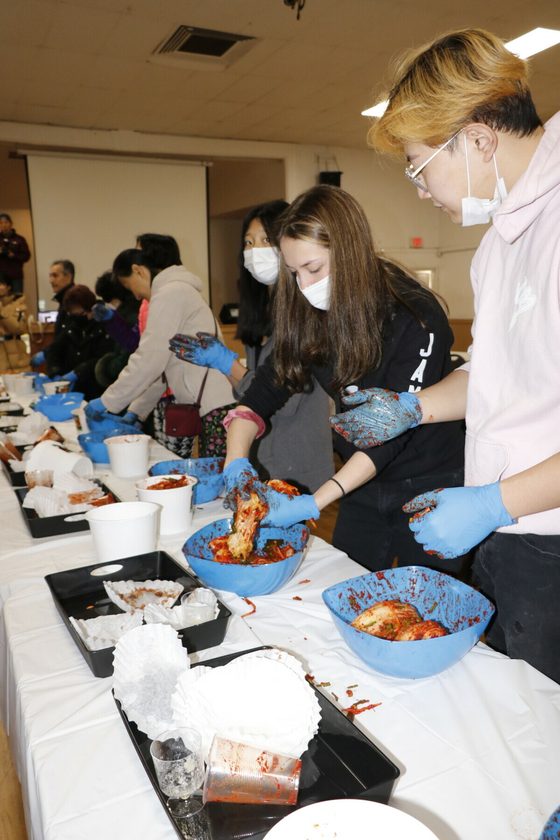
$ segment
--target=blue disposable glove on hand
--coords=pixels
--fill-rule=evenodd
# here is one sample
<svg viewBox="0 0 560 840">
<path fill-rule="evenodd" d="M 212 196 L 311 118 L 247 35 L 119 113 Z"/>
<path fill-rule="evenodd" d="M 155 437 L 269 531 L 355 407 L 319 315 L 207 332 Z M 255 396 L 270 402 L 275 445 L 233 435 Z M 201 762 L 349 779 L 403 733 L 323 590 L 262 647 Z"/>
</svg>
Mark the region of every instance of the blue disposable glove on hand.
<svg viewBox="0 0 560 840">
<path fill-rule="evenodd" d="M 416 427 L 422 419 L 422 412 L 418 398 L 414 393 L 408 392 L 397 393 L 388 389 L 374 388 L 360 391 L 344 397 L 342 401 L 346 405 L 359 406 L 353 410 L 330 416 L 330 422 L 336 432 L 360 449 L 366 449 L 383 443 L 398 436 L 408 429 Z"/>
<path fill-rule="evenodd" d="M 264 484 L 260 490 L 261 498 L 269 504 L 269 511 L 262 521 L 264 526 L 287 527 L 306 520 L 319 518 L 320 513 L 313 495 L 289 495 L 277 491 Z"/>
<path fill-rule="evenodd" d="M 39 351 L 31 357 L 30 362 L 31 367 L 37 367 L 45 362 L 45 351 Z"/>
<path fill-rule="evenodd" d="M 111 319 L 115 315 L 115 310 L 100 303 L 98 303 L 93 306 L 92 311 L 93 316 L 96 321 L 106 321 Z"/>
<path fill-rule="evenodd" d="M 513 520 L 503 505 L 499 481 L 489 485 L 441 489 L 418 495 L 403 507 L 404 512 L 413 513 L 430 509 L 426 513 L 410 520 L 409 527 L 414 532 L 416 541 L 422 544 L 426 552 L 437 554 L 440 558 L 449 559 L 462 555 L 478 544 L 496 528 L 513 524 Z"/>
<path fill-rule="evenodd" d="M 70 385 L 69 390 L 72 391 L 76 382 L 78 378 L 77 374 L 71 371 L 60 378 L 64 381 L 68 381 Z"/>
<path fill-rule="evenodd" d="M 97 415 L 106 412 L 106 408 L 101 399 L 102 398 L 97 398 L 92 400 L 86 405 L 85 410 L 86 417 L 90 417 L 93 419 L 97 419 Z"/>
<path fill-rule="evenodd" d="M 196 337 L 178 334 L 170 340 L 169 348 L 178 358 L 203 367 L 210 367 L 228 375 L 234 362 L 238 355 L 223 345 L 216 337 L 204 332 L 199 332 Z"/>
<path fill-rule="evenodd" d="M 247 458 L 238 458 L 229 463 L 223 472 L 225 491 L 224 507 L 229 509 L 235 511 L 237 506 L 237 495 L 244 499 L 248 499 L 251 491 L 254 490 L 260 494 L 262 486 L 257 473 L 251 465 Z"/>
<path fill-rule="evenodd" d="M 128 411 L 120 418 L 120 422 L 131 425 L 138 425 L 140 421 L 139 420 L 138 416 L 134 412 Z"/>
</svg>

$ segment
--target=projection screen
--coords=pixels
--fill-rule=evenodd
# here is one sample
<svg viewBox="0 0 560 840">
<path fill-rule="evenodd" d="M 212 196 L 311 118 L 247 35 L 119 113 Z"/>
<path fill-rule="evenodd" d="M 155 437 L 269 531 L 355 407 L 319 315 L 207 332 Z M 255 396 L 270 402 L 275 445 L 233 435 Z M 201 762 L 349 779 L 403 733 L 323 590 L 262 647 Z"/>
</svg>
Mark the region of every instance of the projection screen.
<svg viewBox="0 0 560 840">
<path fill-rule="evenodd" d="M 208 276 L 206 166 L 196 163 L 166 162 L 55 154 L 37 154 L 26 150 L 38 284 L 38 299 L 44 301 L 44 309 L 57 308 L 48 279 L 49 268 L 54 260 L 70 259 L 76 266 L 76 282 L 94 288 L 97 276 L 111 268 L 115 256 L 126 248 L 135 247 L 137 235 L 148 232 L 173 235 L 179 244 L 183 264 L 203 281 L 203 297 L 209 299 Z"/>
</svg>

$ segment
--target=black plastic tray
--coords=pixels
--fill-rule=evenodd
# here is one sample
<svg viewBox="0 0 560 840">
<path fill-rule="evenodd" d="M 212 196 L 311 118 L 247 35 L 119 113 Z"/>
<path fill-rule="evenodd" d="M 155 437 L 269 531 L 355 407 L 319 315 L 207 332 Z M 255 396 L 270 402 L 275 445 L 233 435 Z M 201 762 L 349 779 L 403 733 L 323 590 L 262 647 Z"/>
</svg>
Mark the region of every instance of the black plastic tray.
<svg viewBox="0 0 560 840">
<path fill-rule="evenodd" d="M 69 517 L 80 516 L 79 509 L 74 513 L 40 518 L 34 510 L 23 507 L 23 501 L 29 491 L 27 487 L 16 487 L 15 492 L 22 509 L 23 516 L 33 538 L 42 538 L 62 535 L 89 530 L 89 524 L 85 518 L 81 518 L 76 521 L 68 521 Z M 100 486 L 104 494 L 111 493 L 116 503 L 120 500 L 105 484 L 92 478 Z"/>
<path fill-rule="evenodd" d="M 23 406 L 16 409 L 7 409 L 6 406 L 11 401 L 7 401 L 7 403 L 0 403 L 0 416 L 22 416 L 24 411 Z"/>
<path fill-rule="evenodd" d="M 303 756 L 297 806 L 239 805 L 228 803 L 208 802 L 201 813 L 203 825 L 201 836 L 206 840 L 237 840 L 241 838 L 260 840 L 282 818 L 297 808 L 320 801 L 349 798 L 365 799 L 387 804 L 400 773 L 399 769 L 313 685 L 320 705 L 322 716 L 318 731 Z M 151 782 L 180 839 L 189 835 L 181 833 L 179 821 L 170 813 L 166 803 L 166 797 L 159 788 L 150 753 L 151 740 L 128 718 L 119 701 L 115 698 L 122 719 Z M 250 651 L 245 651 L 198 663 L 210 667 L 221 666 Z"/>
<path fill-rule="evenodd" d="M 15 472 L 11 467 L 9 463 L 1 459 L 0 460 L 1 465 L 8 479 L 14 487 L 26 487 L 25 472 Z M 27 446 L 16 446 L 15 448 L 22 454 L 27 448 L 32 448 L 31 444 Z"/>
<path fill-rule="evenodd" d="M 160 550 L 136 556 L 49 575 L 45 577 L 55 603 L 76 645 L 96 677 L 107 677 L 113 674 L 113 647 L 95 651 L 89 651 L 69 620 L 70 615 L 76 619 L 88 619 L 107 614 L 119 614 L 124 611 L 110 601 L 103 586 L 103 580 L 133 580 L 142 581 L 159 579 L 177 581 L 184 586 L 184 594 L 202 585 L 196 578 L 187 572 L 167 554 Z M 190 653 L 221 644 L 225 636 L 228 620 L 232 613 L 218 600 L 219 614 L 214 620 L 180 630 L 183 645 Z M 91 575 L 94 570 L 117 565 L 123 567 L 111 574 Z"/>
</svg>

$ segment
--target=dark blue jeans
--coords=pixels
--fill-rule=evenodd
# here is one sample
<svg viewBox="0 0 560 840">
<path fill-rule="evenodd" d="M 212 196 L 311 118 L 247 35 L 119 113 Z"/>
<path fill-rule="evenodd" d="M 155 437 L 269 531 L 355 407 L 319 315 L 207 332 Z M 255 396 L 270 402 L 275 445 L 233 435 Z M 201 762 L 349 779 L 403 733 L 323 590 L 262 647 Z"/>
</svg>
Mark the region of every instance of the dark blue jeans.
<svg viewBox="0 0 560 840">
<path fill-rule="evenodd" d="M 477 548 L 473 570 L 474 582 L 496 606 L 496 613 L 486 633 L 486 639 L 489 645 L 512 658 L 525 660 L 555 681 L 560 683 L 560 535 L 527 535 L 493 533 Z"/>
<path fill-rule="evenodd" d="M 341 499 L 338 516 L 333 535 L 332 544 L 372 572 L 390 568 L 396 556 L 399 566 L 420 565 L 450 574 L 459 574 L 465 561 L 464 557 L 441 561 L 436 555 L 428 555 L 416 541 L 408 525 L 410 515 L 403 512 L 402 507 L 418 494 L 443 487 L 463 486 L 463 469 L 400 481 L 384 482 L 375 478 Z"/>
</svg>

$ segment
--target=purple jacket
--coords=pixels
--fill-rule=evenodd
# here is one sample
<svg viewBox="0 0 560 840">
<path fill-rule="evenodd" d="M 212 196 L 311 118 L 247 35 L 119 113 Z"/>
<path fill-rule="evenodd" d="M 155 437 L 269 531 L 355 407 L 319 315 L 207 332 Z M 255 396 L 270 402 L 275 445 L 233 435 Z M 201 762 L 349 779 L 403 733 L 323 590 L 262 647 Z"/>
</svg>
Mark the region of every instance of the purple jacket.
<svg viewBox="0 0 560 840">
<path fill-rule="evenodd" d="M 107 333 L 113 340 L 126 350 L 132 353 L 137 349 L 140 339 L 140 335 L 138 322 L 131 328 L 120 314 L 117 309 L 113 316 L 109 319 L 103 322 Z"/>
</svg>

